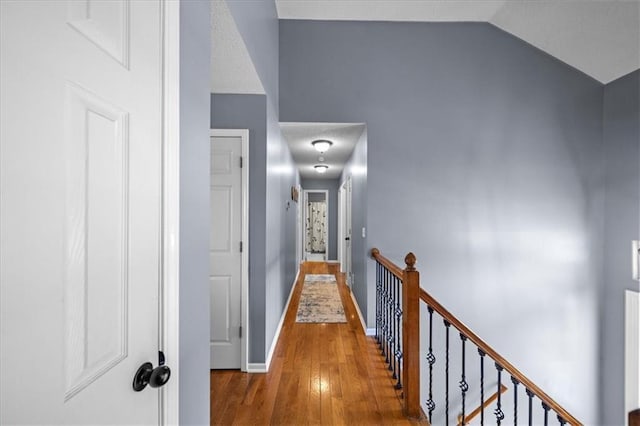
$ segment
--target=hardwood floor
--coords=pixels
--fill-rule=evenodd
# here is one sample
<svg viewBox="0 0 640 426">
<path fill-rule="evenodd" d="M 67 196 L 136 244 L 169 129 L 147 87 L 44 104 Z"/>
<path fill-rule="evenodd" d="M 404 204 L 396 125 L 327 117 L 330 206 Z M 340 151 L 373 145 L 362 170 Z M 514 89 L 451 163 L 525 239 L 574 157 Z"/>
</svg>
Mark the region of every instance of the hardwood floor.
<svg viewBox="0 0 640 426">
<path fill-rule="evenodd" d="M 378 425 L 387 424 L 400 425 L 417 423 L 404 418 L 398 391 L 393 388 L 393 381 L 380 355 L 374 339 L 365 335 L 347 287 L 337 265 L 320 262 L 306 262 L 302 267 L 275 351 L 269 372 L 265 374 L 249 374 L 236 371 L 211 370 L 211 425 L 266 425 L 341 424 Z M 336 275 L 348 323 L 314 324 L 296 323 L 295 320 L 304 276 L 306 274 L 330 273 Z"/>
</svg>

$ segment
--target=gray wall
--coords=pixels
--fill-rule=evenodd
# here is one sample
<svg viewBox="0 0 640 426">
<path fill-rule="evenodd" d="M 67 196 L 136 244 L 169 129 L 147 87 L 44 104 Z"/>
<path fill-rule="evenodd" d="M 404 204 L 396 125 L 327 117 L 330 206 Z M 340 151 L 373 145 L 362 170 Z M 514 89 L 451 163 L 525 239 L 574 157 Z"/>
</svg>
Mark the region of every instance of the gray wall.
<svg viewBox="0 0 640 426">
<path fill-rule="evenodd" d="M 265 218 L 266 200 L 266 150 L 267 146 L 266 101 L 266 95 L 232 94 L 216 94 L 211 96 L 211 128 L 226 128 L 249 129 L 249 245 L 249 363 L 264 362 L 265 346 L 265 280 L 265 248 L 266 222 Z"/>
<path fill-rule="evenodd" d="M 628 289 L 638 291 L 638 283 L 631 279 L 631 267 L 630 252 L 631 240 L 640 238 L 639 220 L 640 216 L 640 196 L 639 192 L 640 174 L 639 158 L 640 154 L 640 70 L 604 86 L 604 135 L 606 167 L 604 273 L 603 286 L 601 290 L 601 357 L 603 367 L 600 374 L 601 385 L 600 390 L 603 403 L 602 425 L 617 425 L 624 424 L 624 291 Z"/>
<path fill-rule="evenodd" d="M 362 237 L 362 228 L 367 228 L 367 132 L 365 128 L 359 139 L 350 158 L 347 162 L 340 178 L 340 185 L 351 177 L 352 194 L 351 204 L 352 216 L 351 220 L 352 230 L 352 270 L 353 280 L 351 287 L 361 311 L 366 321 L 369 303 L 367 298 L 372 296 L 375 301 L 375 292 L 367 293 L 367 275 L 368 253 L 371 247 L 368 246 L 367 239 Z M 374 327 L 374 323 L 369 326 Z"/>
<path fill-rule="evenodd" d="M 328 260 L 337 260 L 337 251 L 338 207 L 338 195 L 339 179 L 305 179 L 303 178 L 301 182 L 302 188 L 305 190 L 311 190 L 315 189 L 328 191 L 328 214 L 329 226 L 328 233 L 329 237 L 328 246 Z"/>
<path fill-rule="evenodd" d="M 265 199 L 264 222 L 265 231 L 264 260 L 264 274 L 250 279 L 263 280 L 264 296 L 258 303 L 252 300 L 250 304 L 259 303 L 264 304 L 264 352 L 252 362 L 264 362 L 269 351 L 274 343 L 275 333 L 296 275 L 295 252 L 296 208 L 287 208 L 287 203 L 290 199 L 290 187 L 299 183 L 299 177 L 287 145 L 280 132 L 278 112 L 279 111 L 278 88 L 279 25 L 274 1 L 248 0 L 229 0 L 228 5 L 266 93 L 266 163 L 264 171 L 257 176 L 265 182 Z"/>
<path fill-rule="evenodd" d="M 180 232 L 180 368 L 179 381 L 180 425 L 200 425 L 209 423 L 209 305 L 208 282 L 209 188 L 209 171 L 210 47 L 210 2 L 180 2 Z M 171 359 L 166 360 L 171 366 Z"/>
<path fill-rule="evenodd" d="M 413 23 L 280 21 L 280 117 L 282 121 L 321 122 L 366 122 L 368 135 L 367 200 L 368 248 L 375 246 L 400 264 L 408 250 L 416 253 L 424 287 L 569 410 L 587 424 L 598 424 L 598 294 L 601 275 L 603 200 L 598 189 L 603 180 L 602 145 L 602 85 L 536 49 L 490 25 L 479 23 Z M 374 325 L 373 292 L 373 261 L 368 261 L 365 315 L 370 327 Z"/>
</svg>

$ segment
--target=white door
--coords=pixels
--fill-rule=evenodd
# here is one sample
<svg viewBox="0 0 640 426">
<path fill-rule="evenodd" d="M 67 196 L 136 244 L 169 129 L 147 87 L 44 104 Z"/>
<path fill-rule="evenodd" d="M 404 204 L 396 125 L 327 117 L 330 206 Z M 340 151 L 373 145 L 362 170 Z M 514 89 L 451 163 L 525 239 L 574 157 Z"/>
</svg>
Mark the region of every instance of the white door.
<svg viewBox="0 0 640 426">
<path fill-rule="evenodd" d="M 149 388 L 137 393 L 132 388 L 133 375 L 143 362 L 158 363 L 158 327 L 162 136 L 162 64 L 161 3 L 157 1 L 4 1 L 0 1 L 1 175 L 1 261 L 0 424 L 159 424 L 159 391 Z"/>
<path fill-rule="evenodd" d="M 242 367 L 242 298 L 243 258 L 242 253 L 245 249 L 242 233 L 243 203 L 242 167 L 243 157 L 243 142 L 241 136 L 211 136 L 210 212 L 211 216 L 210 239 L 210 304 L 211 308 L 210 341 L 210 368 L 215 369 L 238 369 Z"/>
</svg>

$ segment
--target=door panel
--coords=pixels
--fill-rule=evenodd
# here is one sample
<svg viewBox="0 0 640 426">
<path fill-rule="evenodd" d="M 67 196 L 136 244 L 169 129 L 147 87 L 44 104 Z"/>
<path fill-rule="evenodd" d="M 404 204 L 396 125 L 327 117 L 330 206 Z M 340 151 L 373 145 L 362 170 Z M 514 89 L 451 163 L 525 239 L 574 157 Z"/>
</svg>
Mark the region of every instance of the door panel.
<svg viewBox="0 0 640 426">
<path fill-rule="evenodd" d="M 132 378 L 144 361 L 158 362 L 158 327 L 162 136 L 161 1 L 58 1 L 0 2 L 1 156 L 1 308 L 2 340 L 0 344 L 0 424 L 159 424 L 159 394 L 154 388 L 137 393 L 132 390 Z"/>
<path fill-rule="evenodd" d="M 210 329 L 210 365 L 212 369 L 230 369 L 241 368 L 241 341 L 240 334 L 242 307 L 242 255 L 241 251 L 242 229 L 242 177 L 240 164 L 242 152 L 242 141 L 241 137 L 212 136 L 211 141 L 211 177 L 210 202 L 211 206 L 210 269 L 211 322 Z"/>
</svg>

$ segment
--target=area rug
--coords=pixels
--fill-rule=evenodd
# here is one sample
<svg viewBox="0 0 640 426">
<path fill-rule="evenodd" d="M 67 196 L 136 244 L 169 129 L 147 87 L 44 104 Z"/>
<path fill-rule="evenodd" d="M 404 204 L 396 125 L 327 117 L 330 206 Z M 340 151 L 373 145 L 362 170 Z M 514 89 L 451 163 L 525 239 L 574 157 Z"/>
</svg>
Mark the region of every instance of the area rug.
<svg viewBox="0 0 640 426">
<path fill-rule="evenodd" d="M 306 274 L 304 282 L 297 313 L 296 322 L 305 323 L 347 323 L 335 276 L 326 274 Z"/>
</svg>

